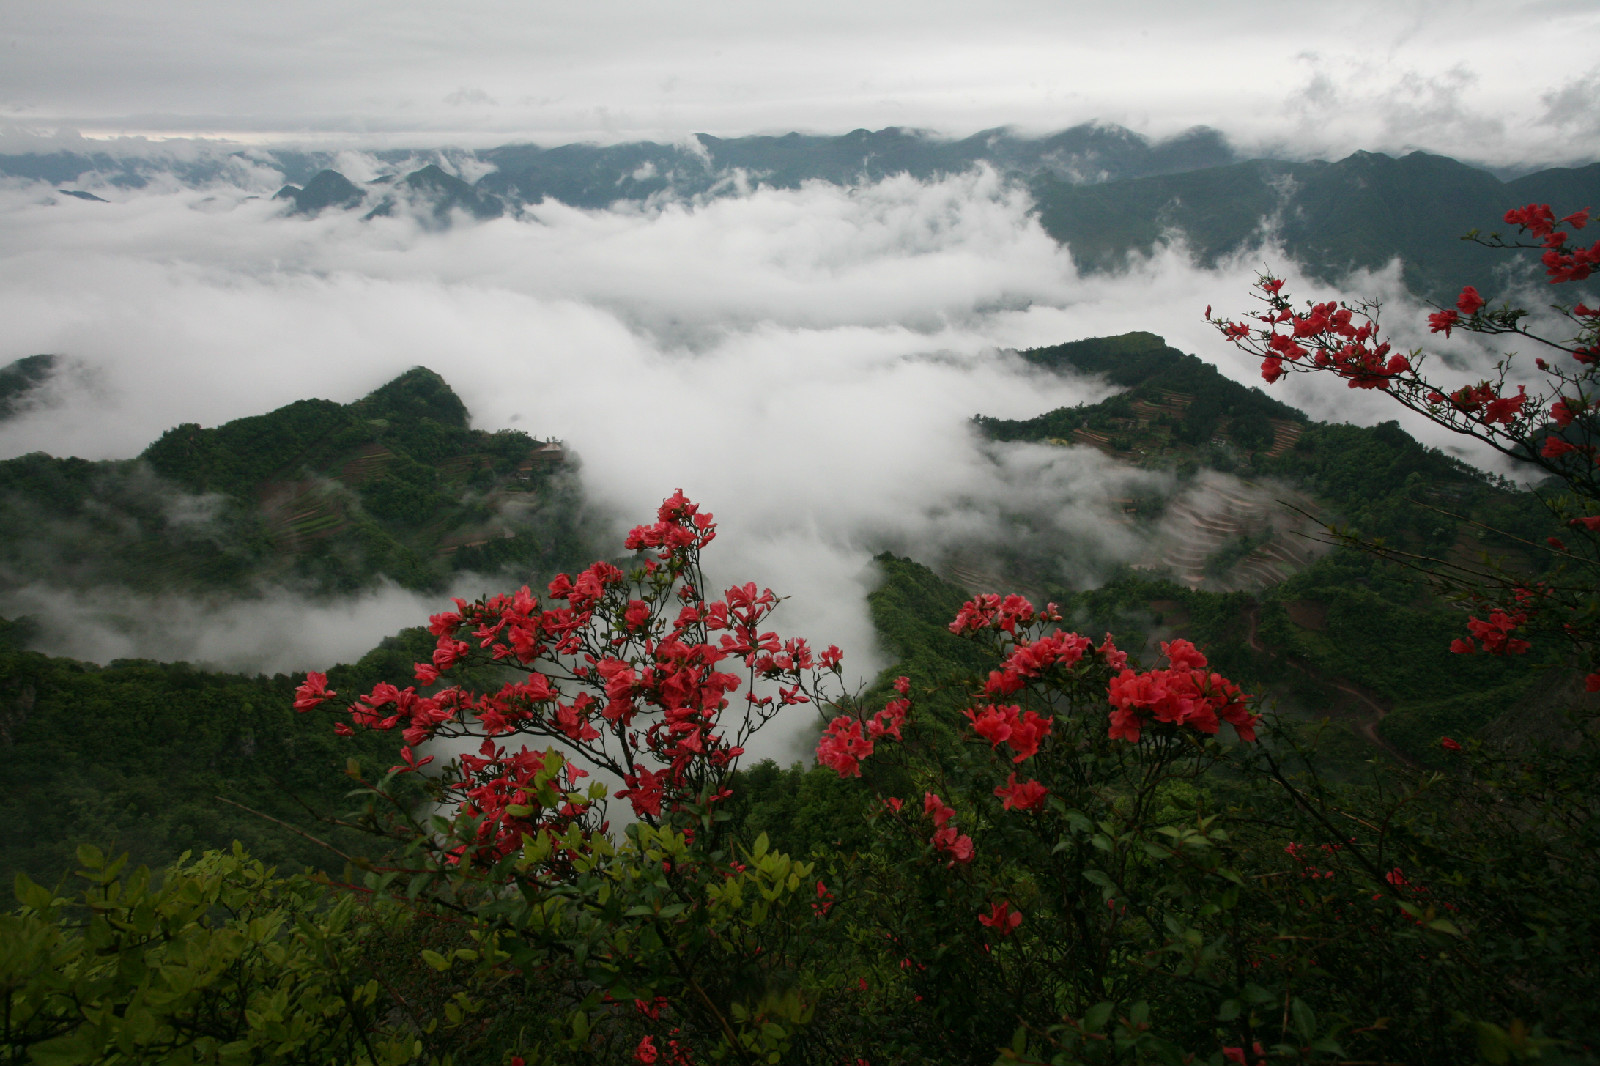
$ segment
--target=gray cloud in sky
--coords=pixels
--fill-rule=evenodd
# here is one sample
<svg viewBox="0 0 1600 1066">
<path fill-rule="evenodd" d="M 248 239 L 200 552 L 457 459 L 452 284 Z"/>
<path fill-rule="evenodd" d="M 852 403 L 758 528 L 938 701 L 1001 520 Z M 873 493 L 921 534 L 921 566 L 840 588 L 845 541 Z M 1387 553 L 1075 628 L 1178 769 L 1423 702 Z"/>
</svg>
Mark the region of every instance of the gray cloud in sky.
<svg viewBox="0 0 1600 1066">
<path fill-rule="evenodd" d="M 1365 2 L 1313 8 L 1248 0 L 1200 5 L 1163 0 L 1107 5 L 1025 0 L 986 4 L 890 0 L 867 4 L 823 0 L 803 6 L 700 0 L 671 5 L 618 0 L 583 4 L 471 0 L 444 10 L 422 3 L 288 0 L 265 6 L 149 0 L 128 6 L 76 0 L 33 3 L 0 3 L 0 121 L 98 131 L 325 138 L 380 143 L 676 139 L 697 130 L 719 134 L 909 125 L 960 134 L 1005 123 L 1042 131 L 1100 118 L 1161 137 L 1201 123 L 1221 128 L 1242 144 L 1316 153 L 1418 147 L 1449 153 L 1466 145 L 1485 162 L 1593 157 L 1600 135 L 1541 127 L 1542 95 L 1559 94 L 1589 71 L 1600 32 L 1600 10 L 1581 0 Z M 1340 109 L 1303 122 L 1307 49 L 1322 57 L 1309 83 L 1336 87 Z"/>
<path fill-rule="evenodd" d="M 1545 124 L 1583 136 L 1592 135 L 1600 128 L 1600 66 L 1596 66 L 1584 74 L 1541 96 L 1546 109 L 1541 121 Z"/>
</svg>

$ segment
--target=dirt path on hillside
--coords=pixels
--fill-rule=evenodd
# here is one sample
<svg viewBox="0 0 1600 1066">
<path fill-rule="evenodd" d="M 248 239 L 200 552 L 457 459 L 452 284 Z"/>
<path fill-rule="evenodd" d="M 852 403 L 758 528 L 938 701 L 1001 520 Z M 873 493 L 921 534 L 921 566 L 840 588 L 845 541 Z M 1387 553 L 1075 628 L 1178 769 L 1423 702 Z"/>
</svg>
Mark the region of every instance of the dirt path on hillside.
<svg viewBox="0 0 1600 1066">
<path fill-rule="evenodd" d="M 1293 658 L 1284 658 L 1285 662 L 1313 679 L 1329 685 L 1353 697 L 1371 709 L 1372 717 L 1362 717 L 1359 722 L 1359 731 L 1370 743 L 1403 764 L 1414 769 L 1422 769 L 1420 765 L 1383 738 L 1377 731 L 1377 725 L 1389 712 L 1374 699 L 1351 684 L 1330 679 Z M 1252 650 L 1263 655 L 1271 655 L 1260 641 L 1258 636 L 1259 606 L 1253 606 L 1246 612 L 1247 626 L 1247 643 Z"/>
</svg>

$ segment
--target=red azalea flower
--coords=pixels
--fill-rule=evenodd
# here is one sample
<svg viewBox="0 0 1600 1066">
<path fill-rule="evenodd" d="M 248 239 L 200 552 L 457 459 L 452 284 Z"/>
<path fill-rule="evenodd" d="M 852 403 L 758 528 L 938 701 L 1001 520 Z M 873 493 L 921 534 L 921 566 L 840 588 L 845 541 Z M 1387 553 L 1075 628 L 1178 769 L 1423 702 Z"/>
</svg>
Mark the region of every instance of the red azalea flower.
<svg viewBox="0 0 1600 1066">
<path fill-rule="evenodd" d="M 1000 936 L 1006 936 L 1021 924 L 1023 917 L 1019 911 L 1012 911 L 1009 899 L 991 905 L 989 913 L 980 915 L 979 920 L 984 926 L 995 929 Z"/>
<path fill-rule="evenodd" d="M 1018 783 L 1014 770 L 1009 775 L 1005 786 L 996 787 L 993 794 L 1003 799 L 1003 809 L 1029 810 L 1041 804 L 1048 793 L 1047 789 L 1037 781 L 1031 780 Z"/>
<path fill-rule="evenodd" d="M 326 700 L 336 696 L 337 692 L 326 689 L 327 679 L 325 674 L 313 671 L 306 674 L 306 681 L 296 689 L 296 699 L 293 704 L 295 711 L 303 713 L 317 706 Z"/>
<path fill-rule="evenodd" d="M 1540 451 L 1541 456 L 1547 458 L 1556 458 L 1577 450 L 1575 446 L 1551 435 L 1545 439 Z"/>
<path fill-rule="evenodd" d="M 1451 331 L 1458 322 L 1460 316 L 1456 310 L 1443 310 L 1430 315 L 1428 319 L 1430 332 L 1443 332 L 1447 338 L 1451 335 Z"/>
</svg>

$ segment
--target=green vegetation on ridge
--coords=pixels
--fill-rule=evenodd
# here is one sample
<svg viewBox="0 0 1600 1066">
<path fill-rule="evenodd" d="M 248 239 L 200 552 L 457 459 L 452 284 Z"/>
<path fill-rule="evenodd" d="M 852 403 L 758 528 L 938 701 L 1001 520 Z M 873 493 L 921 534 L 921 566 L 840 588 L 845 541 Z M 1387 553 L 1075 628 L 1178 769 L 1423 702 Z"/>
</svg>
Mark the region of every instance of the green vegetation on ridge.
<svg viewBox="0 0 1600 1066">
<path fill-rule="evenodd" d="M 1488 172 L 1446 157 L 1416 151 L 1398 159 L 1379 153 L 1358 152 L 1337 162 L 1254 160 L 1174 174 L 1138 177 L 1098 184 L 1075 184 L 1044 174 L 1032 183 L 1042 227 L 1056 240 L 1070 246 L 1076 262 L 1085 269 L 1114 270 L 1126 264 L 1129 254 L 1149 254 L 1158 243 L 1178 233 L 1201 264 L 1210 265 L 1270 237 L 1318 280 L 1333 282 L 1356 270 L 1375 270 L 1400 257 L 1405 285 L 1416 294 L 1449 304 L 1464 282 L 1489 283 L 1502 261 L 1489 249 L 1459 240 L 1465 229 L 1498 230 L 1506 208 L 1530 202 L 1558 205 L 1566 212 L 1600 202 L 1600 166 L 1549 169 L 1504 182 Z"/>
<path fill-rule="evenodd" d="M 387 578 L 411 589 L 437 589 L 453 570 L 551 572 L 582 556 L 581 492 L 563 450 L 515 431 L 487 432 L 471 429 L 464 406 L 438 375 L 417 367 L 351 405 L 310 399 L 210 429 L 187 423 L 165 433 L 136 460 L 97 462 L 32 454 L 0 463 L 0 575 L 10 582 L 37 581 L 67 586 L 118 585 L 148 590 L 247 591 L 267 582 L 285 582 L 319 591 L 350 591 Z"/>
<path fill-rule="evenodd" d="M 347 758 L 360 759 L 370 774 L 394 763 L 395 737 L 365 731 L 350 738 L 336 736 L 325 719 L 295 714 L 291 706 L 299 677 L 222 674 L 184 664 L 122 659 L 103 666 L 23 650 L 24 626 L 0 622 L 0 882 L 9 885 L 18 871 L 49 885 L 71 866 L 76 847 L 87 842 L 131 854 L 134 862 L 163 867 L 185 850 L 228 849 L 236 839 L 266 863 L 338 871 L 344 861 L 283 825 L 218 800 L 218 796 L 305 830 L 350 854 L 371 853 L 375 844 L 362 833 L 317 824 L 317 817 L 345 816 L 354 805 L 345 795 L 354 785 L 344 774 Z M 425 629 L 411 629 L 387 640 L 354 664 L 329 671 L 334 688 L 365 692 L 380 681 L 408 685 L 414 662 L 428 658 L 433 640 Z"/>
<path fill-rule="evenodd" d="M 1393 421 L 1369 427 L 1315 422 L 1253 388 L 1244 387 L 1145 332 L 1026 351 L 1023 358 L 1052 370 L 1102 374 L 1125 390 L 1101 403 L 1062 408 L 1028 420 L 976 419 L 978 427 L 993 439 L 1088 444 L 1146 466 L 1191 472 L 1202 466 L 1221 466 L 1246 477 L 1273 478 L 1302 492 L 1346 532 L 1402 551 L 1470 566 L 1490 557 L 1532 576 L 1552 558 L 1540 545 L 1559 530 L 1539 492 L 1519 491 L 1413 439 Z M 1371 755 L 1370 740 L 1381 736 L 1413 760 L 1433 760 L 1439 735 L 1474 736 L 1543 691 L 1571 684 L 1565 665 L 1453 655 L 1449 643 L 1465 632 L 1465 612 L 1440 598 L 1418 571 L 1343 547 L 1310 561 L 1286 579 L 1252 595 L 1217 593 L 1130 573 L 1092 591 L 1049 590 L 1087 632 L 1115 631 L 1138 647 L 1149 634 L 1187 637 L 1206 645 L 1228 677 L 1269 690 L 1286 708 L 1315 719 L 1333 711 L 1353 733 L 1382 719 L 1366 740 L 1340 746 L 1346 755 Z"/>
</svg>

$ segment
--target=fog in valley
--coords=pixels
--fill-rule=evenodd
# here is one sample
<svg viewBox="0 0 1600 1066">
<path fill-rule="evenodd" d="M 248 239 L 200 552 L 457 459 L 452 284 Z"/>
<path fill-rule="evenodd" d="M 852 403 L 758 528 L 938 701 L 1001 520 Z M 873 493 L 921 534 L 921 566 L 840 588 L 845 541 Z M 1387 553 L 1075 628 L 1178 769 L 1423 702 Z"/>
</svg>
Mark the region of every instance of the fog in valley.
<svg viewBox="0 0 1600 1066">
<path fill-rule="evenodd" d="M 612 545 L 678 486 L 718 516 L 723 534 L 708 555 L 716 581 L 754 580 L 788 596 L 778 627 L 845 648 L 855 669 L 869 676 L 880 664 L 862 597 L 876 582 L 871 556 L 886 549 L 936 564 L 954 551 L 970 562 L 1023 529 L 1064 560 L 1058 582 L 1082 588 L 1151 550 L 1114 501 L 1171 486 L 1090 449 L 984 443 L 968 424 L 974 413 L 1019 419 L 1111 394 L 1104 382 L 1042 374 L 1017 359 L 1013 350 L 1135 330 L 1152 331 L 1244 382 L 1256 380 L 1253 363 L 1221 342 L 1202 316 L 1207 304 L 1239 313 L 1262 263 L 1287 272 L 1294 290 L 1315 293 L 1270 240 L 1211 271 L 1194 266 L 1176 233 L 1169 245 L 1113 274 L 1086 275 L 1036 224 L 1026 193 L 987 168 L 927 183 L 901 177 L 850 186 L 816 184 L 685 202 L 669 199 L 587 212 L 547 201 L 517 217 L 437 227 L 406 214 L 364 221 L 353 211 L 296 219 L 270 197 L 282 176 L 241 166 L 231 183 L 125 190 L 92 184 L 108 203 L 72 199 L 36 183 L 0 189 L 0 225 L 12 236 L 0 257 L 0 359 L 57 352 L 64 368 L 0 429 L 0 452 L 128 458 L 178 422 L 214 425 L 311 396 L 350 402 L 415 364 L 437 370 L 466 402 L 476 426 L 564 439 L 580 459 L 585 498 Z M 307 601 L 280 589 L 246 602 L 191 602 L 25 584 L 0 596 L 0 614 L 37 617 L 41 649 L 96 660 L 141 656 L 278 672 L 352 660 L 383 636 L 421 620 L 439 602 L 391 587 L 341 602 Z M 1370 423 L 1397 415 L 1382 397 L 1291 377 L 1273 393 L 1319 417 Z M 1425 310 L 1402 292 L 1394 270 L 1351 280 L 1342 296 L 1383 298 L 1398 343 L 1419 342 Z M 451 591 L 469 596 L 495 590 L 470 576 Z M 387 164 L 352 156 L 345 165 L 381 174 Z M 1423 439 L 1453 447 L 1427 425 L 1410 425 Z"/>
</svg>

